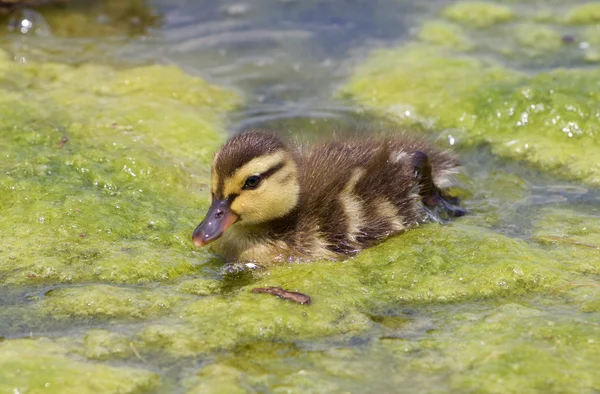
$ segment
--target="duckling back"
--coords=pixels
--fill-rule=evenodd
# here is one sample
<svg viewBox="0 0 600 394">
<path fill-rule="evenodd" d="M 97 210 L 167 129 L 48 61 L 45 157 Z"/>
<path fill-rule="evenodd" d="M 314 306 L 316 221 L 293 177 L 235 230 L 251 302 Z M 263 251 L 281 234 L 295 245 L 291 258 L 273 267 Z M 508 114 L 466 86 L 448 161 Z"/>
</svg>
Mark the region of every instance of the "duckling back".
<svg viewBox="0 0 600 394">
<path fill-rule="evenodd" d="M 424 141 L 401 137 L 378 140 L 368 140 L 354 139 L 346 141 L 334 141 L 309 149 L 300 159 L 300 184 L 302 192 L 300 204 L 300 210 L 317 219 L 319 229 L 329 249 L 338 255 L 350 255 L 421 222 L 426 218 L 427 213 L 420 194 L 413 153 L 425 152 L 433 170 L 433 181 L 437 187 L 447 187 L 451 182 L 451 176 L 458 164 L 456 158 L 448 152 L 436 150 Z"/>
</svg>

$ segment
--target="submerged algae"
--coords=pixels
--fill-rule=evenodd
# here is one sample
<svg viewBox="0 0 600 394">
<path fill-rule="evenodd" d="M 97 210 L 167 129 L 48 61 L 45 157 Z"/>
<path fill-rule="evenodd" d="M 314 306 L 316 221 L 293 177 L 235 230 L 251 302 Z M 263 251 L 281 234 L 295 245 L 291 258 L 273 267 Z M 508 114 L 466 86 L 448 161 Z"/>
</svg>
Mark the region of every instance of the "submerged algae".
<svg viewBox="0 0 600 394">
<path fill-rule="evenodd" d="M 510 7 L 504 5 L 485 2 L 473 1 L 457 2 L 449 6 L 442 11 L 443 15 L 449 19 L 466 25 L 471 27 L 480 28 L 487 27 L 495 24 L 509 21 L 516 18 Z"/>
<path fill-rule="evenodd" d="M 77 318 L 131 318 L 140 319 L 159 316 L 166 313 L 177 303 L 183 301 L 183 297 L 170 294 L 160 294 L 160 290 L 138 289 L 127 289 L 115 286 L 101 285 L 88 285 L 88 286 L 59 289 L 47 293 L 42 308 L 43 312 L 54 319 Z"/>
<path fill-rule="evenodd" d="M 105 360 L 125 358 L 131 357 L 134 353 L 134 349 L 131 344 L 131 339 L 125 335 L 118 333 L 105 330 L 95 329 L 97 330 L 89 330 L 83 339 L 83 349 L 82 354 L 89 359 L 94 360 Z"/>
<path fill-rule="evenodd" d="M 244 373 L 237 369 L 224 365 L 212 364 L 203 368 L 199 373 L 197 379 L 190 379 L 191 381 L 200 380 L 200 383 L 187 392 L 187 394 L 220 394 L 218 393 L 245 394 L 255 392 L 248 384 L 244 382 Z"/>
<path fill-rule="evenodd" d="M 594 216 L 592 213 L 578 212 L 577 210 L 564 208 L 545 208 L 540 213 L 540 217 L 535 226 L 534 238 L 545 239 L 566 245 L 577 245 L 591 249 L 600 249 L 600 217 L 598 211 Z"/>
<path fill-rule="evenodd" d="M 405 329 L 372 330 L 367 341 L 357 343 L 353 341 L 356 337 L 338 340 L 334 346 L 322 346 L 318 343 L 286 343 L 258 342 L 238 346 L 230 352 L 222 353 L 210 364 L 201 368 L 197 375 L 189 378 L 187 384 L 193 388 L 191 392 L 218 392 L 220 385 L 239 391 L 260 392 L 263 387 L 277 388 L 287 392 L 314 392 L 318 393 L 354 391 L 357 386 L 377 392 L 417 393 L 471 391 L 486 393 L 511 392 L 583 392 L 597 389 L 600 382 L 594 367 L 600 356 L 600 348 L 596 339 L 600 330 L 597 318 L 573 320 L 566 305 L 554 305 L 551 310 L 511 303 L 501 305 L 480 303 L 455 307 L 452 314 L 442 313 L 434 308 L 426 308 L 426 313 L 436 317 L 437 323 L 422 327 L 416 335 L 412 335 Z M 576 361 L 565 366 L 564 359 Z"/>
<path fill-rule="evenodd" d="M 146 392 L 158 386 L 158 376 L 150 371 L 125 367 L 112 367 L 83 361 L 69 355 L 66 347 L 48 339 L 22 339 L 0 342 L 0 393 L 41 393 L 54 392 L 79 394 L 92 393 L 135 393 Z"/>
<path fill-rule="evenodd" d="M 598 390 L 600 386 L 600 379 L 593 369 L 600 359 L 600 344 L 597 340 L 600 330 L 598 317 L 589 319 L 582 318 L 574 319 L 555 310 L 544 310 L 527 307 L 516 304 L 505 304 L 482 318 L 461 326 L 454 330 L 434 336 L 431 346 L 440 350 L 448 362 L 451 357 L 454 371 L 451 380 L 451 387 L 457 390 L 465 390 L 477 385 L 482 392 L 581 392 Z"/>
<path fill-rule="evenodd" d="M 600 23 L 600 6 L 598 3 L 594 3 L 590 2 L 585 4 L 577 5 L 570 9 L 568 13 L 565 15 L 564 22 L 571 24 L 595 24 Z"/>
<path fill-rule="evenodd" d="M 556 30 L 548 26 L 537 24 L 532 24 L 526 23 L 517 25 L 515 31 L 515 35 L 518 43 L 526 48 L 530 48 L 541 53 L 552 51 L 555 51 L 563 45 L 563 41 L 560 33 Z"/>
<path fill-rule="evenodd" d="M 422 41 L 437 45 L 441 45 L 452 48 L 467 51 L 474 47 L 474 42 L 468 38 L 463 30 L 459 25 L 437 21 L 428 21 L 423 24 L 418 33 L 418 38 Z"/>
</svg>

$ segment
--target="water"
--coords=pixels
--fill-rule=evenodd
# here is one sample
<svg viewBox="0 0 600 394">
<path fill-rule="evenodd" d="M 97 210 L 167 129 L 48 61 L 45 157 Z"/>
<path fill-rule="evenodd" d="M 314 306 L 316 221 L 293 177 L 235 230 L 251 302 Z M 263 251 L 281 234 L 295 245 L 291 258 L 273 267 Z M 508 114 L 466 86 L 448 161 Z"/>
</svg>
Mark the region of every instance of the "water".
<svg viewBox="0 0 600 394">
<path fill-rule="evenodd" d="M 0 337 L 13 338 L 36 337 L 71 338 L 79 348 L 71 352 L 114 366 L 131 366 L 159 373 L 162 384 L 153 390 L 161 392 L 243 389 L 256 392 L 441 392 L 512 391 L 520 387 L 510 370 L 543 371 L 539 381 L 529 377 L 534 389 L 556 391 L 600 391 L 599 380 L 590 376 L 597 354 L 594 343 L 600 322 L 594 302 L 600 277 L 592 256 L 574 249 L 572 256 L 582 265 L 559 279 L 579 283 L 571 293 L 558 288 L 563 282 L 550 282 L 553 289 L 535 286 L 535 277 L 520 290 L 492 293 L 470 289 L 475 295 L 456 302 L 426 302 L 429 291 L 436 296 L 444 291 L 437 281 L 453 276 L 466 281 L 479 273 L 447 270 L 426 265 L 440 256 L 424 255 L 423 278 L 401 266 L 393 273 L 382 263 L 388 251 L 363 258 L 377 263 L 372 272 L 350 261 L 347 275 L 345 265 L 300 267 L 294 281 L 306 274 L 306 287 L 314 286 L 317 304 L 301 312 L 311 323 L 302 323 L 286 303 L 265 301 L 266 312 L 244 293 L 245 286 L 260 285 L 271 277 L 299 287 L 282 268 L 258 279 L 250 273 L 223 277 L 220 261 L 184 250 L 181 256 L 202 261 L 191 271 L 170 281 L 149 280 L 145 283 L 113 282 L 130 300 L 123 314 L 112 316 L 110 309 L 84 314 L 54 301 L 49 307 L 43 302 L 66 289 L 64 299 L 100 303 L 111 291 L 86 299 L 88 282 L 11 286 L 0 289 L 0 304 L 3 309 Z M 399 127 L 394 120 L 335 94 L 351 75 L 354 67 L 363 62 L 374 48 L 394 47 L 414 39 L 422 22 L 437 17 L 448 2 L 396 0 L 364 1 L 237 1 L 158 0 L 149 2 L 136 1 L 76 2 L 64 6 L 27 9 L 3 17 L 0 46 L 19 64 L 54 62 L 76 65 L 101 64 L 124 70 L 138 65 L 173 64 L 192 74 L 241 93 L 243 105 L 228 115 L 227 133 L 253 127 L 270 129 L 286 136 L 308 141 L 333 134 L 368 133 Z M 519 161 L 498 157 L 489 146 L 457 145 L 463 164 L 457 190 L 471 214 L 458 224 L 534 245 L 531 237 L 540 236 L 538 219 L 550 209 L 566 209 L 587 218 L 600 218 L 600 191 L 586 183 L 566 180 Z M 567 55 L 527 58 L 518 51 L 502 51 L 504 28 L 495 33 L 483 33 L 476 57 L 494 60 L 530 75 L 560 66 L 595 67 L 581 59 L 581 50 L 576 46 L 566 48 Z M 209 308 L 198 303 L 213 291 L 182 292 L 183 280 L 215 280 L 222 298 Z M 480 261 L 472 261 L 501 286 L 521 286 L 504 278 L 526 261 L 542 257 L 523 254 L 522 260 L 488 272 Z M 565 367 L 559 361 L 539 361 L 555 353 L 566 360 L 583 359 L 571 372 L 580 382 L 559 378 L 554 382 L 548 377 Z M 380 283 L 397 279 L 393 275 L 418 278 L 413 285 L 398 285 L 412 297 L 404 299 Z M 530 15 L 556 5 L 550 1 L 515 5 L 522 15 Z M 449 148 L 454 130 L 427 130 L 428 137 Z M 120 337 L 116 340 L 98 338 L 101 346 L 88 345 L 91 329 L 105 330 Z M 112 350 L 123 341 L 125 357 L 115 353 L 103 355 L 84 353 L 104 346 Z M 214 325 L 216 349 L 201 344 L 207 337 L 194 337 L 194 330 L 211 333 Z M 509 244 L 490 257 L 499 260 L 524 244 Z M 578 34 L 573 26 L 559 26 L 561 34 Z M 48 308 L 47 314 L 67 317 L 52 319 L 32 308 Z M 175 229 L 185 235 L 186 227 L 173 218 Z M 424 245 L 416 245 L 410 255 L 400 255 L 410 260 Z M 272 325 L 255 316 L 274 316 Z M 543 271 L 544 281 L 559 269 Z M 222 308 L 244 318 L 231 319 Z M 203 312 L 213 326 L 203 327 Z M 321 277 L 317 270 L 337 270 Z M 553 245 L 538 253 L 551 255 Z M 184 332 L 171 334 L 163 326 Z M 340 275 L 339 288 L 331 276 Z M 472 269 L 469 263 L 456 269 Z M 559 229 L 561 220 L 550 223 Z M 564 217 L 565 224 L 576 219 Z M 453 262 L 440 261 L 442 267 Z"/>
</svg>

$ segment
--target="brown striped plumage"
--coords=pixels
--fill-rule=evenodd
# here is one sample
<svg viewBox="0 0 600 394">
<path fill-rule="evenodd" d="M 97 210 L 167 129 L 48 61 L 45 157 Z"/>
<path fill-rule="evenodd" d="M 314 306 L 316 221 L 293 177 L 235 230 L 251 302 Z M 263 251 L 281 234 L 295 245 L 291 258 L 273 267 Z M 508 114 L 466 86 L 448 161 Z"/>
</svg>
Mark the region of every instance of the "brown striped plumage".
<svg viewBox="0 0 600 394">
<path fill-rule="evenodd" d="M 205 219 L 194 232 L 194 243 L 200 247 L 212 241 L 213 250 L 229 261 L 269 263 L 287 261 L 305 261 L 322 258 L 335 259 L 351 255 L 388 237 L 424 221 L 427 216 L 426 204 L 432 209 L 435 205 L 444 206 L 457 216 L 464 212 L 449 204 L 440 188 L 449 186 L 451 175 L 458 164 L 454 156 L 447 152 L 434 149 L 426 142 L 401 135 L 379 139 L 362 139 L 336 140 L 310 147 L 289 147 L 272 134 L 250 131 L 235 136 L 226 143 L 215 157 L 212 169 L 212 194 L 213 204 Z"/>
</svg>

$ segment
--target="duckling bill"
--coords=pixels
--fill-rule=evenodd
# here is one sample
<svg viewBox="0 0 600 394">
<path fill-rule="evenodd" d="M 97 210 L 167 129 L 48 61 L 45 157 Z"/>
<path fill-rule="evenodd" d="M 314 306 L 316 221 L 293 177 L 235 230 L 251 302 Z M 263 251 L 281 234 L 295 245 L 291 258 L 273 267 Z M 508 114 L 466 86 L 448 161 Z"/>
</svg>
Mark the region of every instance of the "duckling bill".
<svg viewBox="0 0 600 394">
<path fill-rule="evenodd" d="M 466 212 L 455 205 L 459 202 L 445 193 L 444 189 L 451 185 L 452 174 L 456 171 L 458 161 L 451 153 L 435 149 L 425 142 L 404 136 L 386 138 L 379 140 L 367 139 L 335 140 L 309 148 L 291 147 L 272 134 L 256 131 L 248 131 L 232 137 L 215 156 L 211 170 L 211 205 L 204 219 L 193 232 L 193 243 L 199 247 L 211 244 L 212 250 L 230 262 L 255 262 L 265 264 L 289 261 L 308 261 L 316 259 L 337 259 L 349 256 L 426 220 L 432 210 L 442 210 L 451 216 L 461 216 Z"/>
</svg>

